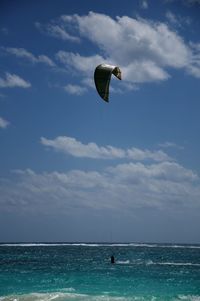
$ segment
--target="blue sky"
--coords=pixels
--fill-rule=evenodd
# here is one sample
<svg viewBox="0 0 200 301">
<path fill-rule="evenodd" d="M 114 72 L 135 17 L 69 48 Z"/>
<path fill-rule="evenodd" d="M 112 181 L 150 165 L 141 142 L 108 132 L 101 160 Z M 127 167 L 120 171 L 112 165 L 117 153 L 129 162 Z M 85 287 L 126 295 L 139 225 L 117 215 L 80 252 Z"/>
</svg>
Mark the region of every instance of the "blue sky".
<svg viewBox="0 0 200 301">
<path fill-rule="evenodd" d="M 120 241 L 190 243 L 200 243 L 200 158 L 199 82 L 200 78 L 200 1 L 128 1 L 82 1 L 78 0 L 70 1 L 13 1 L 1 1 L 0 8 L 0 190 L 0 241 Z M 112 78 L 109 104 L 102 101 L 95 90 L 93 79 L 94 68 L 101 62 L 119 66 L 122 72 L 122 82 Z"/>
</svg>

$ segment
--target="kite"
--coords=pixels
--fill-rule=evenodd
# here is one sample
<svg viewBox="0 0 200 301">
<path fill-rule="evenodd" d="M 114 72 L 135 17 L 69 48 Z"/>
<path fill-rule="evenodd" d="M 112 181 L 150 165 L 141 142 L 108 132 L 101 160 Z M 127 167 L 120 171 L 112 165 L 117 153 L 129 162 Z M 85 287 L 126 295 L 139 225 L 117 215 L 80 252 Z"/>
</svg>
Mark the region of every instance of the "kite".
<svg viewBox="0 0 200 301">
<path fill-rule="evenodd" d="M 109 101 L 109 87 L 112 74 L 116 76 L 120 81 L 121 79 L 121 71 L 119 68 L 119 67 L 106 64 L 101 64 L 97 66 L 94 73 L 94 78 L 95 84 L 97 91 L 102 99 L 107 102 Z"/>
</svg>

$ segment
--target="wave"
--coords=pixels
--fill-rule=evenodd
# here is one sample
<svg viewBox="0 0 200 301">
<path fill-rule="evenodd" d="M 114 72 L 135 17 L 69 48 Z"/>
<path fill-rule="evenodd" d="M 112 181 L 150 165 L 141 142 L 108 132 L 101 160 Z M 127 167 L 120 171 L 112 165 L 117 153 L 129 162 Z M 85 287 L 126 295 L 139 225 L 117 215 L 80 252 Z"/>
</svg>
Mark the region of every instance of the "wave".
<svg viewBox="0 0 200 301">
<path fill-rule="evenodd" d="M 53 292 L 55 293 L 32 293 L 24 295 L 14 295 L 10 296 L 0 297 L 0 301 L 50 301 L 54 300 L 61 301 L 72 301 L 70 300 L 77 301 L 102 301 L 131 301 L 133 300 L 138 301 L 142 301 L 146 300 L 142 297 L 133 297 L 113 296 L 109 296 L 108 294 L 98 295 L 96 296 L 83 294 L 71 293 Z M 152 301 L 156 299 L 152 298 Z"/>
<path fill-rule="evenodd" d="M 125 261 L 121 260 L 119 260 L 115 262 L 117 263 L 115 264 L 126 264 L 124 265 L 130 264 L 130 260 L 123 260 Z"/>
<path fill-rule="evenodd" d="M 140 260 L 133 261 L 127 260 L 118 260 L 117 259 L 116 264 L 123 265 L 149 265 L 172 266 L 185 266 L 200 267 L 200 263 L 182 262 L 154 262 L 151 260 L 144 261 Z"/>
<path fill-rule="evenodd" d="M 162 265 L 177 266 L 193 266 L 200 267 L 200 263 L 196 263 L 184 262 L 154 262 L 150 260 L 146 262 L 146 265 Z"/>
<path fill-rule="evenodd" d="M 200 296 L 194 295 L 186 295 L 188 296 L 184 295 L 179 295 L 178 298 L 178 300 L 185 301 L 200 301 Z"/>
<path fill-rule="evenodd" d="M 140 243 L 0 243 L 0 247 L 6 246 L 13 247 L 11 246 L 18 247 L 28 247 L 55 246 L 71 246 L 100 247 L 138 247 L 157 248 L 176 248 L 195 249 L 200 249 L 200 245 L 196 245 L 172 244 L 160 244 Z"/>
<path fill-rule="evenodd" d="M 20 295 L 20 294 L 5 296 L 0 297 L 0 301 L 50 301 L 54 300 L 59 301 L 94 301 L 161 301 L 165 300 L 165 297 L 147 296 L 111 296 L 107 294 L 97 295 L 98 296 L 82 294 L 74 293 L 53 292 L 51 293 L 33 293 Z M 166 300 L 170 301 L 200 301 L 200 296 L 198 295 L 180 295 L 178 296 L 172 296 L 169 300 L 168 296 Z"/>
<path fill-rule="evenodd" d="M 91 247 L 108 246 L 126 246 L 129 244 L 116 244 L 92 243 L 0 243 L 0 247 L 4 246 L 9 247 L 13 247 L 11 246 L 18 247 L 30 247 L 51 246 L 84 246 Z"/>
</svg>

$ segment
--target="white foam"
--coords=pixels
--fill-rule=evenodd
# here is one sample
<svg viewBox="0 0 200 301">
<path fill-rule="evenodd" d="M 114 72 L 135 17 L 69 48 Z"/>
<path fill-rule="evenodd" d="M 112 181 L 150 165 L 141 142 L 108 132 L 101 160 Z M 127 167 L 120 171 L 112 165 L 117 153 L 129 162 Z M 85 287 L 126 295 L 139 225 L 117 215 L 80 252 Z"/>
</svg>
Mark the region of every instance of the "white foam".
<svg viewBox="0 0 200 301">
<path fill-rule="evenodd" d="M 130 260 L 121 261 L 123 260 L 119 261 L 121 260 L 117 261 L 116 260 L 116 264 L 124 264 L 125 265 L 130 264 Z"/>
<path fill-rule="evenodd" d="M 151 260 L 144 261 L 140 260 L 133 261 L 127 260 L 118 260 L 117 259 L 116 264 L 133 265 L 152 265 L 175 266 L 187 266 L 200 267 L 200 263 L 183 262 L 155 262 Z"/>
<path fill-rule="evenodd" d="M 93 296 L 84 294 L 68 293 L 55 292 L 53 293 L 33 293 L 21 295 L 13 295 L 2 297 L 0 297 L 0 301 L 49 301 L 53 300 L 62 301 L 72 301 L 70 300 L 77 301 L 128 301 L 141 301 L 139 300 L 144 301 L 144 298 L 133 297 L 113 296 L 109 296 L 109 294 L 105 293 L 101 295 Z"/>
<path fill-rule="evenodd" d="M 108 292 L 105 292 L 101 295 L 93 296 L 84 294 L 68 293 L 56 292 L 52 292 L 54 293 L 33 293 L 21 295 L 13 295 L 2 297 L 0 297 L 0 301 L 50 301 L 54 300 L 59 301 L 145 301 L 147 297 L 141 296 L 133 296 L 129 297 L 121 296 L 110 296 Z M 176 298 L 172 297 L 171 301 L 200 301 L 200 296 L 198 295 L 178 295 Z M 148 296 L 147 300 L 150 301 L 154 301 L 159 300 L 161 299 L 155 296 Z"/>
<path fill-rule="evenodd" d="M 178 266 L 195 266 L 200 267 L 200 263 L 196 263 L 184 262 L 154 262 L 150 260 L 145 263 L 148 265 L 163 265 Z"/>
<path fill-rule="evenodd" d="M 200 296 L 198 295 L 199 296 L 195 295 L 179 295 L 178 298 L 179 300 L 184 301 L 200 301 Z"/>
<path fill-rule="evenodd" d="M 29 247 L 52 246 L 74 246 L 99 247 L 103 246 L 104 247 L 138 247 L 157 248 L 177 248 L 196 249 L 200 249 L 200 245 L 185 245 L 173 244 L 175 245 L 167 244 L 160 244 L 140 243 L 0 243 L 0 247 L 5 246 L 13 247 L 11 246 L 17 247 L 15 246 L 22 247 Z"/>
</svg>

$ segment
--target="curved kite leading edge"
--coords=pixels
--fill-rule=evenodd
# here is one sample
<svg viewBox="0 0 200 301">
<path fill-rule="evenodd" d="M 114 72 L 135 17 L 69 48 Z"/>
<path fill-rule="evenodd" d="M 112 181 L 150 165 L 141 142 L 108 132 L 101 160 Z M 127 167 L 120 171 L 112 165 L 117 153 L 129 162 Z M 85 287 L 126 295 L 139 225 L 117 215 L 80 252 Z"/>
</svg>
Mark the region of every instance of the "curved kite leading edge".
<svg viewBox="0 0 200 301">
<path fill-rule="evenodd" d="M 107 102 L 109 101 L 109 88 L 111 77 L 112 74 L 116 76 L 117 78 L 121 80 L 121 69 L 120 71 L 119 67 L 105 64 L 101 64 L 97 66 L 94 73 L 94 79 L 97 91 L 102 99 Z"/>
</svg>

